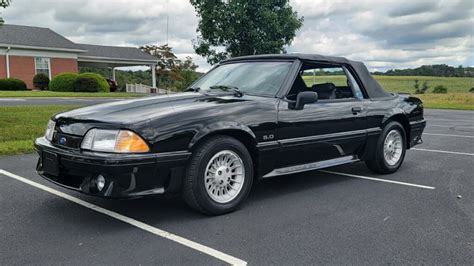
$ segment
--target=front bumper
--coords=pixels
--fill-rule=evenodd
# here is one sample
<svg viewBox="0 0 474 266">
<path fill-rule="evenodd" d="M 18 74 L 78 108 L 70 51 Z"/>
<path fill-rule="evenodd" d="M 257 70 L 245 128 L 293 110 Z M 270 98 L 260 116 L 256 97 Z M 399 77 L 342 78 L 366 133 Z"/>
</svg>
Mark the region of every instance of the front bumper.
<svg viewBox="0 0 474 266">
<path fill-rule="evenodd" d="M 60 148 L 53 145 L 43 137 L 35 140 L 35 148 L 39 155 L 37 170 L 38 174 L 48 180 L 61 186 L 91 195 L 112 198 L 118 198 L 137 197 L 168 192 L 176 192 L 180 188 L 185 165 L 191 153 L 187 151 L 147 154 L 115 154 L 87 152 L 77 150 Z M 95 180 L 100 174 L 105 178 L 105 185 L 103 189 L 98 191 Z"/>
</svg>

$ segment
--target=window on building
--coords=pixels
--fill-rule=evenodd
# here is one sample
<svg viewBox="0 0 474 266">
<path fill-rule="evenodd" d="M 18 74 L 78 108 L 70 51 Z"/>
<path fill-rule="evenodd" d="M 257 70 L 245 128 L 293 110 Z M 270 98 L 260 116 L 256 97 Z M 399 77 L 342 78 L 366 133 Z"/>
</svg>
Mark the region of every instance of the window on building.
<svg viewBox="0 0 474 266">
<path fill-rule="evenodd" d="M 51 77 L 50 72 L 50 60 L 49 58 L 37 57 L 35 59 L 35 68 L 36 74 L 42 73 L 48 76 L 49 77 Z"/>
</svg>

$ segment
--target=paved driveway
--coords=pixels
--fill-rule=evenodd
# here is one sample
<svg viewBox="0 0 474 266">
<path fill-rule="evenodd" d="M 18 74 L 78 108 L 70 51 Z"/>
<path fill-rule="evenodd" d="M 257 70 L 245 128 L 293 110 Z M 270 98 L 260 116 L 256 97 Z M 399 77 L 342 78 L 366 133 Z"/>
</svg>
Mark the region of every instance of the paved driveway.
<svg viewBox="0 0 474 266">
<path fill-rule="evenodd" d="M 25 264 L 102 264 L 106 265 L 139 264 L 179 264 L 206 265 L 232 263 L 246 263 L 256 265 L 323 264 L 474 264 L 474 112 L 426 110 L 428 124 L 423 144 L 408 152 L 404 164 L 397 173 L 390 175 L 376 175 L 367 170 L 363 163 L 331 168 L 328 172 L 317 171 L 268 179 L 256 184 L 249 198 L 239 211 L 223 216 L 207 217 L 191 211 L 179 198 L 160 197 L 132 200 L 106 200 L 87 196 L 60 188 L 42 179 L 35 173 L 36 155 L 25 155 L 0 158 L 0 258 L 0 265 Z"/>
</svg>

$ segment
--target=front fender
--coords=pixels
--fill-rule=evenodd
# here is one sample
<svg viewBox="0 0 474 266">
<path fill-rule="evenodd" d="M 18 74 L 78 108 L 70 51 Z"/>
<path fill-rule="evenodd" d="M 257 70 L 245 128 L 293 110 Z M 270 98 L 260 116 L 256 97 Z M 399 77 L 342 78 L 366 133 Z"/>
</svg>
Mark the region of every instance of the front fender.
<svg viewBox="0 0 474 266">
<path fill-rule="evenodd" d="M 233 121 L 221 121 L 212 123 L 204 127 L 196 134 L 194 136 L 190 142 L 188 148 L 190 149 L 203 138 L 211 134 L 215 134 L 221 132 L 230 131 L 234 131 L 241 132 L 251 138 L 257 143 L 257 139 L 255 133 L 248 127 L 240 123 Z"/>
</svg>

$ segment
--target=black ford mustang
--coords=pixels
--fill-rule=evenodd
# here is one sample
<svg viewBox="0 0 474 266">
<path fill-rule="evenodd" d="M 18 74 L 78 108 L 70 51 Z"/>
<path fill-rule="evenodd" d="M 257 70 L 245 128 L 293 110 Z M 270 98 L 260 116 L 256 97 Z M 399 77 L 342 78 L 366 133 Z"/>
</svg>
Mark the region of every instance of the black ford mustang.
<svg viewBox="0 0 474 266">
<path fill-rule="evenodd" d="M 254 180 L 312 170 L 364 160 L 370 169 L 379 173 L 393 173 L 402 165 L 406 150 L 420 142 L 425 123 L 422 103 L 418 98 L 388 93 L 373 79 L 364 64 L 339 57 L 294 54 L 290 55 L 265 55 L 241 57 L 223 61 L 182 93 L 115 102 L 77 109 L 55 115 L 48 124 L 45 136 L 37 139 L 35 145 L 40 157 L 37 166 L 38 173 L 52 182 L 87 194 L 113 198 L 134 197 L 156 194 L 181 192 L 186 202 L 195 209 L 204 213 L 216 215 L 234 210 L 248 195 Z"/>
</svg>

